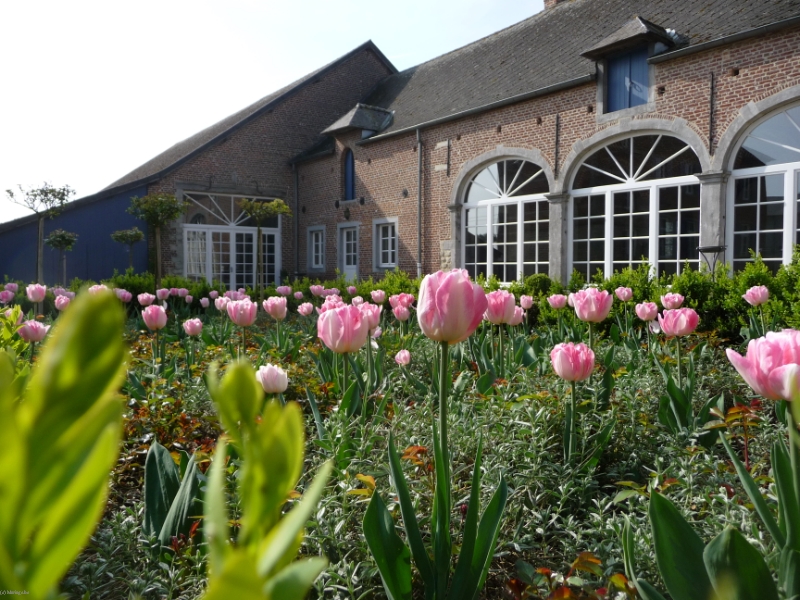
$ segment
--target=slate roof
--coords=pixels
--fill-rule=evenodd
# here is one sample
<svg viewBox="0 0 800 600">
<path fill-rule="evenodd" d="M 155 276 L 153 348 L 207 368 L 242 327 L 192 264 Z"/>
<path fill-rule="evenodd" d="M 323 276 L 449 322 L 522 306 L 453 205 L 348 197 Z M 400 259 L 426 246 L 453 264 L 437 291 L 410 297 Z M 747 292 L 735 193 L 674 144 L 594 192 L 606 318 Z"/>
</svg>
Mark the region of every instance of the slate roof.
<svg viewBox="0 0 800 600">
<path fill-rule="evenodd" d="M 390 111 L 385 109 L 359 103 L 355 107 L 329 127 L 325 129 L 322 133 L 329 133 L 354 129 L 364 129 L 374 131 L 378 131 L 388 126 L 392 116 Z"/>
<path fill-rule="evenodd" d="M 427 62 L 388 77 L 362 102 L 395 111 L 393 123 L 373 140 L 385 135 L 552 86 L 579 79 L 586 80 L 595 73 L 595 63 L 580 54 L 619 30 L 637 15 L 663 28 L 673 29 L 693 46 L 800 16 L 800 3 L 795 0 L 566 0 L 556 6 L 480 40 Z"/>
<path fill-rule="evenodd" d="M 103 191 L 140 181 L 155 179 L 216 142 L 299 90 L 305 85 L 362 50 L 369 49 L 385 62 L 392 72 L 397 72 L 394 67 L 372 41 L 368 41 L 334 61 L 310 73 L 288 85 L 260 99 L 252 104 L 169 148 L 108 186 Z"/>
<path fill-rule="evenodd" d="M 646 41 L 658 41 L 669 47 L 675 46 L 675 40 L 669 35 L 665 29 L 637 16 L 629 21 L 619 29 L 599 42 L 591 48 L 583 52 L 582 56 L 595 60 L 615 51 Z"/>
</svg>

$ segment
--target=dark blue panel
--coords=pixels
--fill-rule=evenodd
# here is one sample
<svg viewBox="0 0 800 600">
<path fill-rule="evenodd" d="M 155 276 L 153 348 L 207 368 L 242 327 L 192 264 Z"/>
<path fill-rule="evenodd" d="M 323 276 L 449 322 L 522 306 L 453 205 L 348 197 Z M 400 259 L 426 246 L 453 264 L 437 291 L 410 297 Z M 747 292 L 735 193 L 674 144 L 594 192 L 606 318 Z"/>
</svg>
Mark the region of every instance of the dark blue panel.
<svg viewBox="0 0 800 600">
<path fill-rule="evenodd" d="M 126 212 L 132 196 L 144 196 L 147 192 L 146 185 L 133 190 L 83 205 L 72 206 L 55 218 L 45 220 L 45 237 L 54 230 L 59 228 L 79 234 L 73 251 L 67 253 L 67 280 L 75 278 L 98 280 L 110 277 L 115 269 L 122 272 L 129 268 L 128 247 L 113 241 L 109 236 L 113 231 L 137 227 L 147 234 L 146 224 Z M 35 281 L 37 223 L 31 222 L 0 232 L 0 281 L 5 275 L 14 280 Z M 45 282 L 49 285 L 61 282 L 60 253 L 45 245 L 44 254 L 44 270 Z M 147 245 L 145 240 L 134 246 L 133 263 L 136 272 L 146 271 L 148 267 Z"/>
<path fill-rule="evenodd" d="M 648 52 L 645 47 L 630 54 L 630 63 L 631 67 L 630 76 L 630 100 L 629 106 L 633 107 L 638 105 L 645 104 L 648 99 L 649 79 L 647 59 Z"/>
<path fill-rule="evenodd" d="M 345 200 L 351 200 L 355 198 L 355 172 L 354 157 L 352 151 L 348 149 L 345 154 Z"/>
<path fill-rule="evenodd" d="M 609 59 L 607 63 L 608 68 L 607 83 L 607 99 L 608 107 L 607 112 L 612 112 L 629 107 L 628 90 L 627 82 L 630 72 L 630 57 L 625 55 Z"/>
</svg>

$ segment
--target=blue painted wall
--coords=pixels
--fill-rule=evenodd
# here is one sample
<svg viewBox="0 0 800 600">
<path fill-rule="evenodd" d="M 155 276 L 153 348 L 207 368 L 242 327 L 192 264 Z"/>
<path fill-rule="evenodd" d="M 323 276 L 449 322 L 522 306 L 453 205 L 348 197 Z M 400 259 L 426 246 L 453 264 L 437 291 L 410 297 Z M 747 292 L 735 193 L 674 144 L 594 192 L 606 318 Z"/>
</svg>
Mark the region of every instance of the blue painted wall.
<svg viewBox="0 0 800 600">
<path fill-rule="evenodd" d="M 79 234 L 73 250 L 67 253 L 67 277 L 69 282 L 75 278 L 98 280 L 110 277 L 115 269 L 124 272 L 129 266 L 128 247 L 113 241 L 110 237 L 111 232 L 136 226 L 147 234 L 146 224 L 126 212 L 133 196 L 144 196 L 147 192 L 146 185 L 138 188 L 84 205 L 67 208 L 57 218 L 45 220 L 45 237 L 54 230 L 59 228 Z M 0 282 L 7 276 L 11 279 L 32 282 L 36 279 L 36 257 L 37 223 L 33 221 L 5 231 L 0 231 Z M 44 275 L 46 284 L 52 285 L 61 281 L 60 253 L 45 244 L 44 253 Z M 147 246 L 146 239 L 134 245 L 133 264 L 136 272 L 146 271 L 148 267 Z"/>
</svg>

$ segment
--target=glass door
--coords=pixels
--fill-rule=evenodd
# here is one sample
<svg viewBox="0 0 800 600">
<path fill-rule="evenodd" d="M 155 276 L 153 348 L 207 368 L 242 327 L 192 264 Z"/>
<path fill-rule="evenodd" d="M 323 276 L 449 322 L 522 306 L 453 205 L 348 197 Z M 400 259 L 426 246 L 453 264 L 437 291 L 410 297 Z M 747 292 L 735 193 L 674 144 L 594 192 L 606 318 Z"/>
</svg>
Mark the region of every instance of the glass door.
<svg viewBox="0 0 800 600">
<path fill-rule="evenodd" d="M 357 227 L 344 227 L 340 229 L 340 268 L 346 279 L 351 280 L 357 279 L 358 275 L 358 231 Z"/>
</svg>

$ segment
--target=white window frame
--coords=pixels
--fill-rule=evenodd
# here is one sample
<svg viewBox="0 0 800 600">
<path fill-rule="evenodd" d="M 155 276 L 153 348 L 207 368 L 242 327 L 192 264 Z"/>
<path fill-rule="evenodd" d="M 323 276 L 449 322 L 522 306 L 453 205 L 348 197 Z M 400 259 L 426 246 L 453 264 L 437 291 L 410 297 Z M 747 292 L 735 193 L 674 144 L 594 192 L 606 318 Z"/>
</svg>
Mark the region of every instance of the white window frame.
<svg viewBox="0 0 800 600">
<path fill-rule="evenodd" d="M 399 240 L 398 221 L 397 217 L 384 218 L 374 219 L 372 223 L 373 255 L 373 261 L 374 271 L 387 270 L 396 268 L 398 264 Z M 394 261 L 383 262 L 383 257 L 382 242 L 384 238 L 382 236 L 383 232 L 389 228 L 391 225 L 394 229 L 394 234 L 392 239 L 394 247 L 390 251 L 394 256 Z"/>
<path fill-rule="evenodd" d="M 750 258 L 734 258 L 735 195 L 736 185 L 737 180 L 763 176 L 781 174 L 783 178 L 784 197 L 782 255 L 780 264 L 791 264 L 798 227 L 797 217 L 798 193 L 798 178 L 800 171 L 800 161 L 797 162 L 735 170 L 731 172 L 727 185 L 727 200 L 726 245 L 730 249 L 726 256 L 727 261 L 732 265 L 736 261 L 753 262 Z M 737 153 L 733 153 L 734 160 Z M 774 261 L 774 258 L 766 260 Z"/>
<path fill-rule="evenodd" d="M 205 232 L 206 237 L 205 278 L 208 283 L 213 283 L 213 246 L 211 239 L 213 232 L 226 232 L 230 234 L 229 243 L 228 259 L 229 273 L 234 275 L 236 266 L 235 249 L 235 234 L 240 233 L 252 233 L 254 240 L 257 233 L 257 227 L 251 227 L 210 225 L 182 224 L 182 241 L 184 250 L 183 269 L 183 276 L 188 277 L 187 259 L 188 237 L 189 232 Z M 275 236 L 275 283 L 280 285 L 282 247 L 281 240 L 280 216 L 279 219 L 279 226 L 275 228 L 261 227 L 262 236 L 261 245 L 265 244 L 267 236 L 271 234 Z M 257 265 L 256 256 L 256 245 L 254 243 L 252 277 L 255 282 Z M 239 282 L 231 279 L 229 287 L 234 288 L 242 287 Z"/>
<path fill-rule="evenodd" d="M 584 196 L 605 195 L 605 224 L 604 237 L 605 247 L 603 273 L 607 279 L 613 274 L 613 197 L 616 192 L 624 191 L 650 190 L 649 217 L 648 263 L 652 274 L 657 273 L 658 261 L 658 189 L 664 187 L 672 187 L 686 185 L 700 184 L 700 180 L 695 175 L 634 182 L 627 182 L 613 185 L 585 188 L 570 191 L 568 238 L 568 254 L 569 273 L 573 272 L 574 254 L 573 242 L 574 238 L 574 198 Z M 637 257 L 629 259 L 628 264 L 636 264 L 640 262 Z M 701 214 L 700 230 L 702 230 L 702 209 Z"/>
<path fill-rule="evenodd" d="M 326 239 L 326 228 L 323 224 L 319 226 L 312 226 L 307 228 L 307 269 L 310 271 L 325 271 Z M 315 236 L 321 237 L 320 244 L 321 248 L 319 256 L 316 255 L 315 246 Z M 319 257 L 319 261 L 315 260 Z"/>
<path fill-rule="evenodd" d="M 337 267 L 343 274 L 346 270 L 345 259 L 345 249 L 342 244 L 342 229 L 354 228 L 356 233 L 356 254 L 355 277 L 357 279 L 359 275 L 360 267 L 360 231 L 361 221 L 349 221 L 337 224 L 336 242 L 337 250 Z"/>
</svg>

